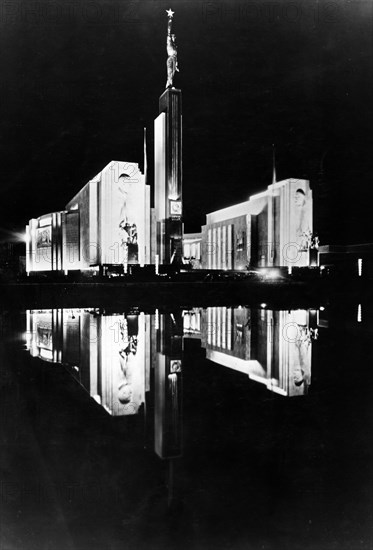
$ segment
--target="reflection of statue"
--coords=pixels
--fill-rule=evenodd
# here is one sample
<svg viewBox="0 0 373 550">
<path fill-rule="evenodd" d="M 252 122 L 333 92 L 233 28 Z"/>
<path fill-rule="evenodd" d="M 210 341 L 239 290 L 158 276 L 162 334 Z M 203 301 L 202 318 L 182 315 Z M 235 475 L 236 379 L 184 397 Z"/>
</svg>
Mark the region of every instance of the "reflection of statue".
<svg viewBox="0 0 373 550">
<path fill-rule="evenodd" d="M 168 28 L 167 41 L 166 45 L 168 58 L 167 61 L 167 77 L 166 88 L 173 86 L 173 80 L 175 72 L 179 70 L 178 66 L 177 53 L 176 38 L 174 34 L 171 34 L 172 20 L 173 14 L 172 10 L 166 10 L 168 17 Z"/>
<path fill-rule="evenodd" d="M 312 334 L 308 327 L 303 325 L 298 325 L 298 330 L 299 336 L 295 343 L 297 353 L 294 358 L 295 360 L 293 367 L 293 380 L 296 387 L 304 386 L 304 392 L 305 394 L 310 383 L 311 375 L 310 370 L 309 347 L 311 344 Z"/>
<path fill-rule="evenodd" d="M 119 326 L 120 330 L 120 342 L 119 359 L 122 378 L 118 386 L 118 398 L 119 402 L 125 405 L 131 403 L 133 394 L 133 372 L 132 357 L 136 355 L 137 351 L 137 334 L 129 334 L 127 319 L 125 317 L 120 322 Z"/>
</svg>

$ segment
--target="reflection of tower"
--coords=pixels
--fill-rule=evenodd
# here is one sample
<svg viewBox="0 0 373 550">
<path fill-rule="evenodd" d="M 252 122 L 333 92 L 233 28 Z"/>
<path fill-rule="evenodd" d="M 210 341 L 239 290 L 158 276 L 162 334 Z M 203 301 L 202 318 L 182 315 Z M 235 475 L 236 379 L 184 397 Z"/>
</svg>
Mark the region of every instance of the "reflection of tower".
<svg viewBox="0 0 373 550">
<path fill-rule="evenodd" d="M 180 313 L 159 315 L 159 327 L 157 337 L 157 348 L 155 366 L 155 392 L 154 397 L 155 401 L 154 408 L 155 433 L 154 440 L 156 454 L 162 458 L 166 459 L 180 456 L 182 451 L 182 433 L 181 426 L 182 412 L 181 408 L 182 396 L 182 389 L 181 385 L 182 375 L 183 324 Z"/>
<path fill-rule="evenodd" d="M 182 263 L 182 113 L 182 101 L 181 90 L 169 86 L 159 98 L 159 115 L 154 121 L 155 157 L 155 206 L 157 229 L 157 242 L 156 249 L 160 264 Z"/>
</svg>

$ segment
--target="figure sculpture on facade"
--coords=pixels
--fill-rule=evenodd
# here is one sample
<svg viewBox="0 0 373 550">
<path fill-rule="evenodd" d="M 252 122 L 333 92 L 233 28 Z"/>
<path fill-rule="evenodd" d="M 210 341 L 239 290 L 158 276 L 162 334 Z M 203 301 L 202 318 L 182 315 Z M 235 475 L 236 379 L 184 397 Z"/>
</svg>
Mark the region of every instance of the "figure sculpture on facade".
<svg viewBox="0 0 373 550">
<path fill-rule="evenodd" d="M 309 230 L 304 232 L 299 235 L 302 237 L 303 241 L 303 248 L 300 248 L 301 252 L 303 250 L 316 249 L 316 251 L 319 247 L 319 237 L 315 234 Z"/>
<path fill-rule="evenodd" d="M 133 205 L 131 202 L 131 190 L 132 182 L 130 176 L 127 174 L 122 174 L 119 176 L 118 187 L 122 202 L 119 218 L 119 241 L 122 252 L 121 262 L 126 273 L 128 263 L 138 263 L 138 241 L 137 226 L 133 217 Z"/>
<path fill-rule="evenodd" d="M 167 77 L 166 88 L 173 86 L 173 79 L 176 71 L 179 72 L 177 56 L 177 52 L 176 39 L 175 35 L 171 33 L 172 27 L 172 19 L 174 12 L 171 10 L 166 10 L 168 17 L 168 26 L 167 41 L 166 45 L 168 58 L 167 61 Z"/>
<path fill-rule="evenodd" d="M 310 212 L 304 190 L 300 188 L 298 188 L 295 193 L 294 197 L 295 209 L 295 232 L 296 230 L 295 238 L 300 252 L 305 252 L 310 249 L 311 239 L 312 233 L 310 227 Z"/>
</svg>

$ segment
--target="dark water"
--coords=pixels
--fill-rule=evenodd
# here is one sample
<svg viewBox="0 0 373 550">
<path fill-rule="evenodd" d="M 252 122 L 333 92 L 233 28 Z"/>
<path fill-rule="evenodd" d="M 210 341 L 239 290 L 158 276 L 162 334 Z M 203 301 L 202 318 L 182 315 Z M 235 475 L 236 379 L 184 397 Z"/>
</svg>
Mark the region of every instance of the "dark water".
<svg viewBox="0 0 373 550">
<path fill-rule="evenodd" d="M 1 314 L 1 549 L 77 549 L 169 548 L 280 549 L 285 548 L 340 549 L 372 549 L 372 449 L 373 315 L 369 306 L 354 304 L 311 310 L 277 311 L 239 307 L 147 312 L 82 309 L 33 310 L 21 313 L 9 311 Z"/>
</svg>

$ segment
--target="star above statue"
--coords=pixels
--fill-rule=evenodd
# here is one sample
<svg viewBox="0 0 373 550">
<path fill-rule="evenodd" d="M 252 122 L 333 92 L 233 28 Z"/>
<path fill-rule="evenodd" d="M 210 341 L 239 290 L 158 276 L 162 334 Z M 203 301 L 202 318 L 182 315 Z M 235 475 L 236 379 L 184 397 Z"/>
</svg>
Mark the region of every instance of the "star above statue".
<svg viewBox="0 0 373 550">
<path fill-rule="evenodd" d="M 172 32 L 172 28 L 173 18 L 174 12 L 170 9 L 165 11 L 168 16 L 167 33 L 167 40 L 166 44 L 167 50 L 167 79 L 166 88 L 173 87 L 173 80 L 175 72 L 179 72 L 177 54 L 176 37 Z"/>
</svg>

